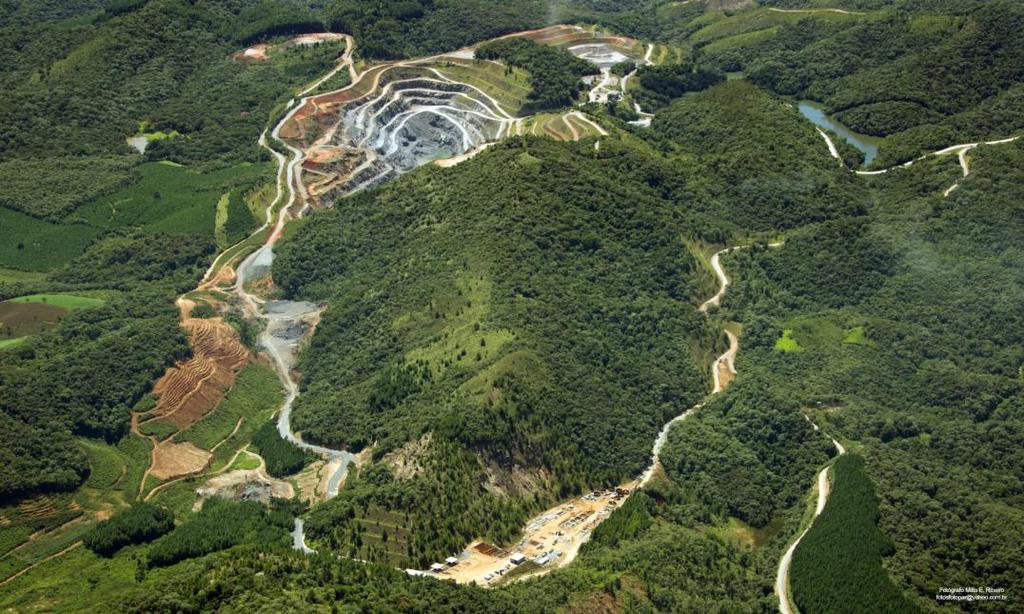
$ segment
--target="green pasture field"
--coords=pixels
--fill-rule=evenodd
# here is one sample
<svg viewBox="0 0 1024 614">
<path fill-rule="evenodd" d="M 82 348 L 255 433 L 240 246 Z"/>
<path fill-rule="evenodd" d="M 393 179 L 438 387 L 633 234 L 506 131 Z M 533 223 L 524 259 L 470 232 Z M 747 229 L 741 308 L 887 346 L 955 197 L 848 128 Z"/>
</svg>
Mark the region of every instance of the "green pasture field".
<svg viewBox="0 0 1024 614">
<path fill-rule="evenodd" d="M 8 299 L 12 302 L 21 303 L 29 303 L 36 302 L 43 303 L 69 310 L 87 308 L 99 306 L 105 303 L 105 299 L 92 297 L 69 294 L 35 294 Z"/>
<path fill-rule="evenodd" d="M 803 351 L 804 348 L 793 338 L 793 329 L 785 329 L 781 337 L 776 340 L 774 347 L 775 351 L 790 352 L 798 352 Z"/>
</svg>

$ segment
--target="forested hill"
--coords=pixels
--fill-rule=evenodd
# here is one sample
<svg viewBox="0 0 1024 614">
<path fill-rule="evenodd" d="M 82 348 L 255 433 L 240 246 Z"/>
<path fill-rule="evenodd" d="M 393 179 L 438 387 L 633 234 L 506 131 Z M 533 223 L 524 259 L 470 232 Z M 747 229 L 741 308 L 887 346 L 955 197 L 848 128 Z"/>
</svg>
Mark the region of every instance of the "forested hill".
<svg viewBox="0 0 1024 614">
<path fill-rule="evenodd" d="M 194 287 L 216 252 L 258 226 L 254 213 L 263 183 L 275 181 L 269 165 L 261 164 L 256 140 L 276 107 L 300 85 L 330 69 L 344 48 L 339 42 L 312 48 L 288 47 L 265 63 L 244 63 L 231 56 L 242 47 L 243 22 L 263 28 L 257 35 L 270 38 L 292 28 L 274 20 L 292 13 L 279 6 L 217 1 L 154 0 L 106 2 L 6 2 L 0 33 L 0 51 L 6 59 L 0 73 L 0 298 L 73 291 L 103 297 L 103 305 L 71 313 L 49 330 L 21 337 L 6 323 L 0 362 L 1 457 L 4 467 L 0 500 L 77 488 L 89 473 L 89 463 L 71 434 L 117 441 L 128 431 L 129 411 L 142 399 L 165 368 L 190 354 L 173 297 Z M 130 148 L 124 139 L 141 131 L 154 139 L 143 157 Z M 218 213 L 218 201 L 224 197 L 226 210 Z"/>
<path fill-rule="evenodd" d="M 277 23 L 292 14 L 282 9 L 270 14 L 259 6 L 216 0 L 192 4 L 179 0 L 154 0 L 147 2 L 110 2 L 107 12 L 57 11 L 25 1 L 14 15 L 40 14 L 52 20 L 0 28 L 0 49 L 8 60 L 6 69 L 0 72 L 0 122 L 6 138 L 0 139 L 0 159 L 122 154 L 130 152 L 124 138 L 137 132 L 142 121 L 148 132 L 181 133 L 184 138 L 160 144 L 151 154 L 155 159 L 170 158 L 182 163 L 211 163 L 255 159 L 259 156 L 252 134 L 259 132 L 270 119 L 270 111 L 286 94 L 277 84 L 290 80 L 287 74 L 271 74 L 278 66 L 248 64 L 231 60 L 230 55 L 244 46 L 245 40 L 296 30 Z M 292 74 L 325 72 L 333 58 L 307 52 L 305 61 L 314 65 L 292 68 Z"/>
<path fill-rule="evenodd" d="M 294 240 L 284 243 L 274 264 L 274 278 L 290 296 L 328 300 L 330 304 L 301 363 L 304 385 L 292 422 L 308 439 L 357 450 L 374 442 L 377 456 L 431 432 L 432 450 L 415 461 L 426 466 L 428 455 L 443 454 L 444 474 L 462 471 L 459 500 L 435 521 L 440 525 L 439 544 L 454 548 L 480 530 L 467 505 L 494 498 L 483 486 L 505 490 L 522 502 L 549 501 L 595 484 L 611 485 L 639 473 L 648 459 L 649 444 L 664 421 L 693 404 L 705 391 L 703 354 L 719 342 L 693 307 L 700 300 L 699 265 L 683 247 L 687 209 L 672 206 L 656 183 L 669 180 L 670 166 L 637 150 L 610 142 L 596 155 L 591 142 L 568 146 L 529 137 L 493 147 L 476 162 L 450 170 L 426 169 L 377 192 L 358 196 L 314 216 Z M 442 494 L 432 486 L 439 477 L 428 471 L 413 480 L 376 479 L 371 499 L 387 507 L 409 500 L 425 513 Z M 325 514 L 361 492 L 357 486 L 330 503 L 309 525 L 314 534 L 343 533 L 346 527 Z M 491 535 L 507 540 L 523 517 L 490 512 L 482 519 Z M 451 459 L 468 451 L 479 457 L 467 467 Z"/>
<path fill-rule="evenodd" d="M 696 154 L 701 168 L 709 170 L 706 181 L 694 178 L 688 182 L 691 190 L 701 190 L 704 197 L 692 200 L 709 222 L 736 232 L 781 230 L 842 215 L 862 214 L 866 210 L 867 200 L 863 192 L 857 189 L 857 180 L 839 167 L 834 160 L 823 154 L 821 138 L 796 111 L 793 105 L 743 81 L 732 81 L 686 97 L 659 112 L 652 123 L 651 135 L 657 135 L 659 145 Z"/>
<path fill-rule="evenodd" d="M 909 2 L 848 2 L 851 13 L 813 13 L 813 3 L 781 2 L 772 6 L 812 6 L 808 13 L 782 13 L 761 9 L 702 27 L 690 36 L 704 61 L 727 71 L 743 71 L 751 81 L 778 93 L 821 101 L 836 118 L 857 132 L 887 137 L 876 165 L 884 167 L 954 143 L 1003 138 L 1024 126 L 1024 4 L 1011 0 L 987 2 L 961 1 Z"/>
<path fill-rule="evenodd" d="M 282 242 L 274 266 L 274 280 L 289 297 L 328 301 L 329 306 L 302 361 L 303 387 L 292 418 L 294 427 L 310 440 L 357 450 L 374 443 L 377 458 L 427 436 L 432 448 L 416 462 L 444 465 L 446 474 L 481 471 L 452 459 L 472 452 L 489 477 L 462 476 L 462 484 L 491 480 L 493 488 L 477 486 L 484 501 L 495 487 L 524 498 L 526 504 L 632 478 L 647 465 L 651 441 L 663 423 L 689 407 L 707 391 L 707 364 L 722 340 L 693 308 L 712 292 L 706 271 L 686 245 L 863 212 L 850 176 L 834 163 L 816 132 L 784 103 L 745 83 L 732 82 L 667 107 L 648 143 L 632 139 L 560 145 L 545 139 L 513 139 L 452 170 L 426 168 L 377 191 L 345 199 L 332 210 L 315 213 L 294 239 Z M 312 534 L 342 543 L 350 499 L 389 507 L 414 500 L 424 507 L 444 489 L 427 470 L 410 480 L 391 477 L 394 466 L 384 462 L 373 478 L 349 484 L 341 496 L 315 513 L 308 526 Z M 468 502 L 457 502 L 443 515 L 442 528 L 422 531 L 432 553 L 439 543 L 454 547 L 475 533 Z M 517 515 L 494 510 L 483 523 L 496 538 L 506 537 Z M 726 133 L 735 130 L 734 140 L 707 147 Z"/>
<path fill-rule="evenodd" d="M 227 611 L 766 612 L 779 610 L 775 582 L 785 551 L 797 540 L 787 585 L 801 613 L 934 611 L 942 586 L 1005 588 L 1013 603 L 948 604 L 949 611 L 1002 611 L 1024 596 L 1024 310 L 1024 139 L 921 156 L 950 145 L 1024 135 L 1024 4 L 1011 0 L 107 0 L 0 0 L 0 419 L 0 610 L 191 612 Z M 259 136 L 279 122 L 289 100 L 335 67 L 323 91 L 349 84 L 350 68 L 401 79 L 433 69 L 542 114 L 501 122 L 503 139 L 462 157 L 399 174 L 333 203 L 326 194 L 298 221 L 276 206 L 297 195 L 278 182 L 283 141 Z M 529 563 L 467 587 L 401 572 L 427 568 L 479 540 L 516 552 L 534 535 L 569 559 L 560 530 L 533 532 L 530 520 L 556 507 L 554 524 L 573 522 L 588 539 L 570 565 Z M 258 346 L 262 319 L 249 300 L 277 309 L 276 299 L 311 301 L 306 321 L 279 328 L 301 348 L 295 371 L 277 373 Z M 583 102 L 582 77 L 596 70 L 571 52 L 588 34 L 633 59 L 610 67 L 622 87 L 604 104 Z M 879 138 L 878 175 L 853 172 L 863 159 L 851 144 L 805 119 L 805 98 L 854 131 Z M 290 429 L 308 442 L 359 453 L 333 498 L 334 465 L 280 437 L 278 411 L 291 398 Z M 448 51 L 547 22 L 579 25 L 481 45 L 479 57 L 453 56 L 381 71 L 377 61 Z M 268 240 L 274 249 L 273 278 L 233 277 L 239 260 Z M 388 136 L 431 152 L 423 114 Z M 728 385 L 710 396 L 713 363 L 737 338 L 736 372 L 715 371 Z M 694 408 L 668 431 L 647 482 L 633 489 L 664 423 Z M 634 490 L 596 497 L 614 503 L 596 513 L 571 498 L 612 485 Z M 297 33 L 351 33 L 355 63 L 338 65 L 346 37 L 296 41 Z M 356 157 L 319 158 L 300 173 L 343 172 Z M 211 333 L 222 338 L 233 367 L 212 367 Z M 720 286 L 714 261 L 729 275 L 720 305 L 698 309 Z M 210 283 L 197 287 L 216 254 L 233 250 Z M 814 503 L 827 482 L 831 497 L 818 517 Z M 125 143 L 134 134 L 149 140 L 142 154 Z M 288 221 L 279 231 L 259 226 L 267 216 Z M 166 389 L 153 383 L 177 363 Z"/>
</svg>

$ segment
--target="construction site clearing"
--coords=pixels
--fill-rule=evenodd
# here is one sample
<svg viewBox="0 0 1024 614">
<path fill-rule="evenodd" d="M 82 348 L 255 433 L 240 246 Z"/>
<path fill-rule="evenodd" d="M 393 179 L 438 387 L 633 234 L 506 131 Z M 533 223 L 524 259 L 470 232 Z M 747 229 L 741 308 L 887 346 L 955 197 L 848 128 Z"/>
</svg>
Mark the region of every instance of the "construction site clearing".
<svg viewBox="0 0 1024 614">
<path fill-rule="evenodd" d="M 590 493 L 562 503 L 531 519 L 525 528 L 522 538 L 511 550 L 481 541 L 474 542 L 458 556 L 432 565 L 430 572 L 417 572 L 443 579 L 451 579 L 459 583 L 476 583 L 485 586 L 493 586 L 503 579 L 510 571 L 527 562 L 536 565 L 534 574 L 567 565 L 574 559 L 583 543 L 588 540 L 594 528 L 620 506 L 636 484 L 632 482 L 621 487 Z"/>
</svg>

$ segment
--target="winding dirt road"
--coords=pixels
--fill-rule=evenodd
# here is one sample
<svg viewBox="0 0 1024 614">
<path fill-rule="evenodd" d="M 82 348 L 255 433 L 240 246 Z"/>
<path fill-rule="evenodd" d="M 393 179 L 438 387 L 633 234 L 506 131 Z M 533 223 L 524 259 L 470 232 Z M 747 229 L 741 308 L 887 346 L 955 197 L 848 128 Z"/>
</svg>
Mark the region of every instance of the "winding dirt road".
<svg viewBox="0 0 1024 614">
<path fill-rule="evenodd" d="M 712 396 L 723 391 L 729 382 L 721 376 L 724 367 L 733 376 L 737 374 L 735 360 L 739 347 L 739 341 L 736 335 L 725 329 L 729 342 L 729 348 L 716 359 L 712 366 L 712 375 L 713 387 L 711 392 Z M 638 480 L 638 485 L 642 487 L 653 478 L 660 463 L 660 454 L 673 425 L 687 418 L 705 405 L 707 398 L 666 423 L 657 437 L 652 448 L 651 463 Z M 710 262 L 719 284 L 717 292 L 699 306 L 699 312 L 707 314 L 712 307 L 719 307 L 723 298 L 731 283 L 721 263 L 721 256 L 750 245 L 741 245 L 724 248 L 713 254 Z M 769 243 L 768 247 L 775 248 L 783 245 L 782 241 Z"/>
<path fill-rule="evenodd" d="M 472 48 L 421 58 L 370 67 L 360 73 L 355 70 L 352 57 L 356 41 L 346 34 L 347 47 L 337 66 L 329 73 L 307 87 L 288 103 L 284 117 L 270 131 L 269 135 L 287 150 L 287 156 L 270 146 L 266 131 L 261 136 L 258 143 L 272 154 L 278 164 L 277 189 L 274 201 L 268 204 L 266 222 L 251 236 L 255 236 L 273 226 L 264 244 L 245 258 L 239 266 L 232 290 L 237 297 L 246 315 L 268 324 L 261 335 L 261 344 L 272 360 L 286 393 L 285 401 L 279 412 L 278 430 L 283 437 L 303 448 L 328 460 L 330 478 L 326 491 L 328 498 L 336 494 L 353 458 L 349 452 L 306 443 L 291 427 L 290 413 L 299 391 L 291 370 L 292 356 L 285 356 L 267 333 L 274 315 L 268 312 L 266 302 L 246 289 L 245 284 L 252 267 L 270 263 L 275 244 L 289 220 L 303 216 L 308 210 L 309 204 L 300 169 L 307 153 L 281 137 L 281 131 L 302 110 L 321 96 L 332 96 L 362 85 L 365 79 L 372 79 L 370 88 L 358 98 L 367 99 L 361 107 L 389 94 L 390 86 L 381 89 L 380 82 L 383 74 L 393 69 L 419 65 L 445 57 L 461 57 L 472 52 Z M 492 117 L 502 123 L 502 130 L 506 135 L 517 120 L 504 109 L 498 101 L 472 84 L 463 84 L 492 106 L 495 113 Z M 316 95 L 309 95 L 342 69 L 348 69 L 351 77 L 349 84 L 337 90 Z M 319 138 L 313 147 L 327 142 L 342 127 L 343 116 Z M 204 284 L 215 278 L 223 254 L 211 266 L 203 280 Z M 592 125 L 603 134 L 608 133 L 581 114 L 575 112 L 574 116 Z M 435 69 L 431 69 L 439 78 L 438 83 L 453 81 Z M 274 210 L 279 214 L 274 222 Z M 425 82 L 433 80 L 420 78 Z"/>
<path fill-rule="evenodd" d="M 867 13 L 836 8 L 799 9 L 791 9 L 775 8 L 773 7 L 768 9 L 769 11 L 783 13 L 801 13 L 805 14 L 822 13 L 835 13 L 849 15 L 866 15 Z"/>
<path fill-rule="evenodd" d="M 943 149 L 928 153 L 901 164 L 883 169 L 872 171 L 857 170 L 849 169 L 856 174 L 862 176 L 875 176 L 885 174 L 891 171 L 910 167 L 915 163 L 931 157 L 939 157 L 956 153 L 964 178 L 969 176 L 970 170 L 966 154 L 979 146 L 988 145 L 999 145 L 1014 142 L 1022 137 L 1016 136 L 998 140 L 961 144 L 950 146 Z M 826 132 L 816 127 L 817 131 L 825 141 L 832 157 L 838 159 L 840 165 L 845 167 L 844 162 L 832 140 Z M 959 187 L 961 183 L 957 182 L 944 191 L 943 196 L 946 197 Z"/>
<path fill-rule="evenodd" d="M 818 496 L 814 513 L 812 520 L 788 548 L 780 561 L 776 576 L 774 590 L 779 599 L 779 610 L 781 614 L 797 614 L 797 610 L 792 600 L 789 583 L 789 575 L 793 554 L 802 539 L 812 527 L 814 520 L 821 514 L 824 509 L 830 494 L 830 485 L 828 474 L 831 462 L 819 471 L 816 479 Z M 830 437 L 840 456 L 846 453 L 846 448 L 835 439 Z M 821 429 L 806 416 L 805 417 L 816 432 Z"/>
</svg>

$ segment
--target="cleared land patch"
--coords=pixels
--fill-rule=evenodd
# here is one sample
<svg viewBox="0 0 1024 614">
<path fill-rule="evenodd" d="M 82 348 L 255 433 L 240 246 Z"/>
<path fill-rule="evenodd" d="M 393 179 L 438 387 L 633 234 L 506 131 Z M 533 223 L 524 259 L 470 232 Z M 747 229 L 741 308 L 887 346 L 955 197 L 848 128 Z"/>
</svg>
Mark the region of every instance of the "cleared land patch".
<svg viewBox="0 0 1024 614">
<path fill-rule="evenodd" d="M 239 370 L 234 384 L 216 410 L 176 435 L 175 442 L 192 442 L 198 447 L 209 451 L 219 444 L 226 445 L 230 450 L 234 447 L 229 442 L 222 444 L 227 439 L 245 439 L 272 415 L 282 400 L 282 396 L 277 376 L 268 366 L 258 363 L 252 363 Z M 243 437 L 234 437 L 240 433 Z"/>
<path fill-rule="evenodd" d="M 797 341 L 793 338 L 793 329 L 785 329 L 781 337 L 776 340 L 774 347 L 776 351 L 789 352 L 799 352 L 804 350 Z"/>
<path fill-rule="evenodd" d="M 53 327 L 71 310 L 98 306 L 104 303 L 104 299 L 64 294 L 39 294 L 19 297 L 0 302 L 0 347 L 12 345 L 15 340 L 20 341 L 26 337 L 40 333 Z"/>
</svg>

